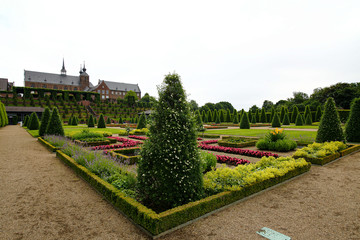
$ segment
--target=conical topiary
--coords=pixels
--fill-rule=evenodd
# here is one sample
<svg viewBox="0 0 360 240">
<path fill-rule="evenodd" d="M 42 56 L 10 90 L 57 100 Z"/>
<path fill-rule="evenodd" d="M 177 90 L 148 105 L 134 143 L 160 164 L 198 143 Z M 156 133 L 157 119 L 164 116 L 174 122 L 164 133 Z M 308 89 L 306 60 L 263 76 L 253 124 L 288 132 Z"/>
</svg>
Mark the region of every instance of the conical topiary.
<svg viewBox="0 0 360 240">
<path fill-rule="evenodd" d="M 207 117 L 208 121 L 206 122 L 212 122 L 212 115 L 211 110 L 208 110 L 207 113 Z"/>
<path fill-rule="evenodd" d="M 281 123 L 280 120 L 279 115 L 276 111 L 274 114 L 274 116 L 271 124 L 273 128 L 274 127 L 281 127 Z"/>
<path fill-rule="evenodd" d="M 256 124 L 257 123 L 256 118 L 256 114 L 252 114 L 251 121 L 252 124 Z"/>
<path fill-rule="evenodd" d="M 289 113 L 286 112 L 282 121 L 282 125 L 290 125 Z"/>
<path fill-rule="evenodd" d="M 267 122 L 266 111 L 265 113 L 265 108 L 262 108 L 261 112 L 260 121 L 262 123 L 266 123 Z"/>
<path fill-rule="evenodd" d="M 239 123 L 239 119 L 237 111 L 234 115 L 233 113 L 233 121 L 231 121 L 235 124 L 238 124 Z"/>
<path fill-rule="evenodd" d="M 28 129 L 31 130 L 38 130 L 39 128 L 39 120 L 37 115 L 34 111 L 30 116 L 29 124 L 28 125 Z"/>
<path fill-rule="evenodd" d="M 47 127 L 50 117 L 51 113 L 49 108 L 47 107 L 46 107 L 42 115 L 41 122 L 39 130 L 39 134 L 40 136 L 44 136 L 46 131 Z"/>
<path fill-rule="evenodd" d="M 351 105 L 350 114 L 348 119 L 345 125 L 345 132 L 346 140 L 350 142 L 360 142 L 360 98 L 357 98 L 352 101 Z"/>
<path fill-rule="evenodd" d="M 230 123 L 231 121 L 231 113 L 229 109 L 227 109 L 227 112 L 225 122 Z"/>
<path fill-rule="evenodd" d="M 316 138 L 316 142 L 320 142 L 320 143 L 328 141 L 344 141 L 344 134 L 341 125 L 340 119 L 337 111 L 336 108 L 334 99 L 330 97 L 331 98 L 328 98 L 325 104 L 324 111 L 324 112 L 321 118 Z"/>
<path fill-rule="evenodd" d="M 291 117 L 291 122 L 294 123 L 296 122 L 297 116 L 299 113 L 298 108 L 299 107 L 295 106 L 294 105 L 293 110 Z"/>
<path fill-rule="evenodd" d="M 196 141 L 197 135 L 195 131 L 195 124 L 192 118 L 189 105 L 186 101 L 186 96 L 180 81 L 180 77 L 176 74 L 170 74 L 165 77 L 164 82 L 159 89 L 159 99 L 152 114 L 153 122 L 149 130 L 149 138 L 143 145 L 141 152 L 141 158 L 138 165 L 138 178 L 137 189 L 138 195 L 142 203 L 158 212 L 188 203 L 193 202 L 203 197 L 203 177 L 200 168 L 199 154 Z"/>
<path fill-rule="evenodd" d="M 312 119 L 311 114 L 310 112 L 309 115 L 308 113 L 305 119 L 305 125 L 310 125 L 311 127 L 312 123 Z"/>
<path fill-rule="evenodd" d="M 271 110 L 270 120 L 268 120 L 272 123 L 275 113 L 275 109 L 273 105 L 272 107 Z"/>
<path fill-rule="evenodd" d="M 242 115 L 240 123 L 240 129 L 250 129 L 250 125 L 248 116 L 246 112 L 245 111 Z"/>
<path fill-rule="evenodd" d="M 256 122 L 260 122 L 260 116 L 259 111 L 260 110 L 256 109 L 255 114 L 255 118 Z"/>
<path fill-rule="evenodd" d="M 220 117 L 217 111 L 215 109 L 215 114 L 214 112 L 215 118 L 215 123 L 218 124 L 221 122 L 220 119 Z"/>
<path fill-rule="evenodd" d="M 283 120 L 284 118 L 285 114 L 286 110 L 285 112 L 285 108 L 286 107 L 282 106 L 280 114 L 280 120 Z"/>
<path fill-rule="evenodd" d="M 119 119 L 119 124 L 122 124 L 123 122 L 123 120 L 121 116 Z"/>
<path fill-rule="evenodd" d="M 311 112 L 310 107 L 308 104 L 305 108 L 304 116 L 305 120 L 305 124 L 307 125 L 309 124 L 306 124 L 306 120 L 308 115 L 310 115 L 310 119 L 312 123 L 312 116 Z"/>
<path fill-rule="evenodd" d="M 64 136 L 64 131 L 62 123 L 62 121 L 60 118 L 60 116 L 57 108 L 55 107 L 54 107 L 51 113 L 50 117 L 45 134 L 46 135 L 55 135 Z"/>
<path fill-rule="evenodd" d="M 90 114 L 89 118 L 87 123 L 88 127 L 94 127 L 95 126 L 94 119 L 92 114 Z"/>
<path fill-rule="evenodd" d="M 146 118 L 144 112 L 143 112 L 140 117 L 139 122 L 137 126 L 137 129 L 141 129 L 146 128 Z"/>
<path fill-rule="evenodd" d="M 224 112 L 221 108 L 219 111 L 219 119 L 220 123 L 224 122 L 225 121 Z"/>
<path fill-rule="evenodd" d="M 111 120 L 110 117 L 108 117 L 106 122 L 107 124 L 111 124 Z"/>
<path fill-rule="evenodd" d="M 106 126 L 103 114 L 100 114 L 99 120 L 97 126 L 99 128 L 106 128 Z"/>
<path fill-rule="evenodd" d="M 319 122 L 321 118 L 322 114 L 321 106 L 319 105 L 317 108 L 316 114 L 315 117 L 315 122 Z"/>
<path fill-rule="evenodd" d="M 29 121 L 29 117 L 27 114 L 24 119 L 24 123 L 23 126 L 26 127 L 27 127 Z"/>
<path fill-rule="evenodd" d="M 304 125 L 303 121 L 304 123 L 302 115 L 299 113 L 297 116 L 295 123 L 296 126 L 303 126 Z"/>
</svg>

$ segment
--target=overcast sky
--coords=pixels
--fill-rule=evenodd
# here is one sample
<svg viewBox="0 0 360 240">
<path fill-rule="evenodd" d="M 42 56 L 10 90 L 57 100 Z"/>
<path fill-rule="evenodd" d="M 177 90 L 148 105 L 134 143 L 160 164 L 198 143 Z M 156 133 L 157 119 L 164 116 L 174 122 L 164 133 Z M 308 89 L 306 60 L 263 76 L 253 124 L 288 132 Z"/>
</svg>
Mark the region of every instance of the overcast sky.
<svg viewBox="0 0 360 240">
<path fill-rule="evenodd" d="M 165 74 L 174 71 L 180 75 L 189 100 L 194 99 L 200 106 L 208 102 L 228 101 L 237 109 L 247 109 L 255 104 L 261 107 L 264 100 L 270 100 L 274 102 L 291 97 L 293 91 L 301 91 L 310 95 L 314 88 L 323 87 L 340 82 L 360 82 L 360 0 L 317 1 L 268 0 L 260 1 L 212 1 L 208 0 L 176 1 L 107 1 L 80 1 L 0 0 L 0 78 L 7 78 L 17 86 L 24 86 L 24 69 L 54 73 L 60 73 L 63 56 L 68 75 L 78 75 L 80 64 L 85 61 L 90 80 L 94 85 L 98 84 L 98 79 L 139 84 L 142 94 L 148 93 L 153 96 L 157 96 L 157 85 L 161 84 Z"/>
</svg>

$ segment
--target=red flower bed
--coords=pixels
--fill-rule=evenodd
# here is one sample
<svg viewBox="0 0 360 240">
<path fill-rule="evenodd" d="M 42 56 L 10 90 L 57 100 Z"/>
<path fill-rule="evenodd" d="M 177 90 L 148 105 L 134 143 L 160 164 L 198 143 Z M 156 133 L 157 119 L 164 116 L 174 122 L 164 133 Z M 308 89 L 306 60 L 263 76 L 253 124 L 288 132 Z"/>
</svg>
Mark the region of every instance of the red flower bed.
<svg viewBox="0 0 360 240">
<path fill-rule="evenodd" d="M 251 162 L 245 159 L 240 159 L 228 156 L 222 155 L 216 155 L 217 161 L 221 163 L 224 163 L 237 166 L 237 165 L 250 163 Z"/>
<path fill-rule="evenodd" d="M 207 140 L 205 141 L 199 142 L 199 145 L 204 144 L 206 145 L 209 144 L 217 143 L 219 141 L 217 140 Z"/>
<path fill-rule="evenodd" d="M 133 147 L 137 145 L 142 144 L 142 142 L 138 141 L 136 141 L 129 139 L 117 137 L 107 137 L 110 138 L 115 139 L 119 142 L 122 142 L 122 144 L 107 145 L 103 145 L 92 147 L 91 150 L 100 150 L 111 149 L 122 148 Z"/>
<path fill-rule="evenodd" d="M 276 154 L 269 152 L 256 151 L 247 149 L 235 148 L 230 147 L 214 146 L 209 145 L 206 143 L 204 143 L 208 141 L 203 141 L 205 142 L 200 142 L 198 146 L 202 149 L 205 150 L 215 151 L 228 153 L 235 154 L 243 155 L 248 156 L 260 158 L 265 156 L 267 157 L 272 156 L 277 158 L 278 156 L 278 154 Z M 214 140 L 209 140 L 212 141 L 216 141 Z"/>
<path fill-rule="evenodd" d="M 147 140 L 148 138 L 149 137 L 134 135 L 128 135 L 129 139 L 130 138 L 141 140 Z"/>
</svg>

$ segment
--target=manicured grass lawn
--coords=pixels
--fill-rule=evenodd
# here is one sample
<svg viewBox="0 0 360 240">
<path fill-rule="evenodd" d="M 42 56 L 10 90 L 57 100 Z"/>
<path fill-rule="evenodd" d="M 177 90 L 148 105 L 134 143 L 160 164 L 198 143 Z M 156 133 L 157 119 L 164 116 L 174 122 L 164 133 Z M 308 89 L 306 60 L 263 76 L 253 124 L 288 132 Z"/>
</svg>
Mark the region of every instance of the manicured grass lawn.
<svg viewBox="0 0 360 240">
<path fill-rule="evenodd" d="M 271 130 L 265 129 L 223 129 L 219 130 L 208 130 L 204 133 L 215 134 L 230 135 L 247 136 L 262 137 Z M 314 140 L 316 136 L 317 132 L 315 131 L 286 131 L 287 130 L 284 131 L 289 138 L 289 139 L 293 139 L 297 140 L 306 138 L 310 140 L 310 139 Z"/>
<path fill-rule="evenodd" d="M 318 129 L 318 126 L 312 125 L 313 126 L 308 125 L 302 126 L 288 125 L 284 125 L 280 127 L 285 129 L 288 128 L 303 129 Z"/>
</svg>

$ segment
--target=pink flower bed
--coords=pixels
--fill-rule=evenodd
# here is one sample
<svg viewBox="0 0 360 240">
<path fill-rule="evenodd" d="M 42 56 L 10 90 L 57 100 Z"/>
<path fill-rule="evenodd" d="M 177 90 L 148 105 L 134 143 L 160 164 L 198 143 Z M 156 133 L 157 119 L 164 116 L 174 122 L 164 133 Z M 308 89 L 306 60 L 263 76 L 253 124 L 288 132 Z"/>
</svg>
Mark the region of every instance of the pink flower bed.
<svg viewBox="0 0 360 240">
<path fill-rule="evenodd" d="M 207 145 L 208 144 L 213 144 L 218 142 L 218 140 L 207 140 L 205 141 L 199 142 L 199 145 L 203 144 Z"/>
<path fill-rule="evenodd" d="M 251 162 L 245 159 L 240 159 L 228 156 L 222 155 L 216 155 L 217 161 L 221 163 L 224 163 L 237 166 L 238 165 L 250 163 Z"/>
<path fill-rule="evenodd" d="M 128 135 L 129 139 L 130 138 L 141 140 L 147 140 L 148 138 L 149 137 L 134 135 Z"/>
<path fill-rule="evenodd" d="M 265 156 L 267 157 L 272 156 L 277 158 L 278 156 L 278 154 L 276 154 L 269 152 L 256 151 L 247 149 L 236 148 L 230 147 L 217 146 L 207 145 L 210 143 L 206 143 L 209 141 L 202 141 L 204 142 L 200 142 L 198 146 L 202 149 L 205 150 L 215 151 L 228 153 L 235 154 L 243 155 L 247 156 L 260 158 Z M 211 141 L 218 141 L 216 140 L 208 140 Z"/>
<path fill-rule="evenodd" d="M 137 145 L 142 144 L 142 142 L 138 141 L 136 141 L 129 139 L 117 137 L 109 137 L 107 138 L 115 139 L 119 142 L 122 142 L 122 144 L 106 145 L 95 146 L 90 149 L 93 150 L 102 150 L 111 149 L 124 148 L 133 147 Z"/>
</svg>

